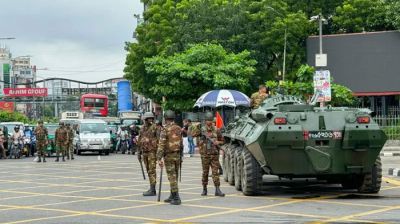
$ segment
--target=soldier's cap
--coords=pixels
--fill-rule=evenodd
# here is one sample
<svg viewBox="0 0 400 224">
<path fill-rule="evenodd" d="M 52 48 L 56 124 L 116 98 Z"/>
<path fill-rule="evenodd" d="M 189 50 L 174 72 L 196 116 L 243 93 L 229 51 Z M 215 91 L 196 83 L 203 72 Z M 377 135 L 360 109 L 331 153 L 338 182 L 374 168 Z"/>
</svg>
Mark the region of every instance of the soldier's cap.
<svg viewBox="0 0 400 224">
<path fill-rule="evenodd" d="M 175 112 L 171 110 L 167 110 L 166 112 L 165 110 L 164 117 L 166 119 L 175 119 Z"/>
<path fill-rule="evenodd" d="M 214 120 L 214 116 L 213 113 L 209 112 L 208 111 L 205 115 L 205 120 L 208 121 L 213 121 Z"/>
</svg>

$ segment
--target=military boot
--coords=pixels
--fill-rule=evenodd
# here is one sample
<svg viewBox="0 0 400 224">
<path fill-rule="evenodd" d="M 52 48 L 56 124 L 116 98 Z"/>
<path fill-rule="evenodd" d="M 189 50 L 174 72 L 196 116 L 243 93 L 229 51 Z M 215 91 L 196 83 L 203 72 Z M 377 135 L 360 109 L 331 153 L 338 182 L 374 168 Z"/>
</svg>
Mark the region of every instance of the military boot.
<svg viewBox="0 0 400 224">
<path fill-rule="evenodd" d="M 171 199 L 170 204 L 175 205 L 179 205 L 181 204 L 181 200 L 179 196 L 179 193 L 177 192 L 173 192 L 172 195 L 172 201 Z"/>
<path fill-rule="evenodd" d="M 172 192 L 171 192 L 168 198 L 164 200 L 164 202 L 169 203 L 172 201 L 173 197 L 173 196 Z"/>
<path fill-rule="evenodd" d="M 63 155 L 62 160 L 64 163 L 65 161 L 65 157 Z"/>
<path fill-rule="evenodd" d="M 46 161 L 45 156 L 43 156 L 43 163 L 47 162 Z"/>
<path fill-rule="evenodd" d="M 143 196 L 156 196 L 156 192 L 155 185 L 150 185 L 150 189 L 148 191 L 144 192 L 143 191 Z"/>
<path fill-rule="evenodd" d="M 38 160 L 37 162 L 40 163 L 41 161 L 41 157 L 39 155 Z"/>
<path fill-rule="evenodd" d="M 55 161 L 55 162 L 59 162 L 59 157 L 58 155 Z"/>
<path fill-rule="evenodd" d="M 203 193 L 202 191 L 201 196 L 206 196 L 207 194 L 207 185 L 203 185 Z"/>
<path fill-rule="evenodd" d="M 219 186 L 215 186 L 215 190 L 216 188 L 215 192 L 215 196 L 218 196 L 223 197 L 226 195 L 221 191 Z"/>
</svg>

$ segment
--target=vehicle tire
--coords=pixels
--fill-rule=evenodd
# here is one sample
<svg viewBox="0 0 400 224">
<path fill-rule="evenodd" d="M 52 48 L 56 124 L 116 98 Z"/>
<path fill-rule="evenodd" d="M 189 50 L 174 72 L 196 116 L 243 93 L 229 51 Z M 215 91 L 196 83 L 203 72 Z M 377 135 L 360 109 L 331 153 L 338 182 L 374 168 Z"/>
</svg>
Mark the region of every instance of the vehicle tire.
<svg viewBox="0 0 400 224">
<path fill-rule="evenodd" d="M 243 164 L 241 186 L 242 184 L 242 191 L 244 195 L 249 196 L 258 194 L 260 192 L 262 184 L 262 172 L 261 167 L 254 157 L 253 156 L 248 149 L 244 148 L 242 151 L 242 156 Z"/>
<path fill-rule="evenodd" d="M 105 155 L 109 155 L 109 151 L 111 150 L 106 150 L 105 153 Z"/>
<path fill-rule="evenodd" d="M 234 153 L 235 156 L 234 161 L 234 177 L 235 189 L 239 191 L 241 191 L 242 190 L 241 185 L 241 178 L 243 166 L 242 163 L 242 158 L 241 153 L 242 155 L 242 149 L 241 147 L 237 147 Z"/>
<path fill-rule="evenodd" d="M 364 177 L 361 185 L 358 189 L 358 192 L 363 193 L 377 193 L 380 191 L 382 178 L 382 167 L 381 158 L 378 156 L 372 168 L 371 173 L 364 175 Z"/>
<path fill-rule="evenodd" d="M 225 182 L 228 182 L 229 165 L 229 152 L 228 147 L 226 147 L 224 148 L 223 163 L 223 178 Z"/>
<path fill-rule="evenodd" d="M 236 147 L 232 147 L 230 148 L 229 149 L 230 153 L 229 154 L 229 166 L 228 179 L 228 183 L 233 186 L 234 186 L 235 182 L 234 170 L 235 164 L 235 152 L 237 148 Z"/>
</svg>

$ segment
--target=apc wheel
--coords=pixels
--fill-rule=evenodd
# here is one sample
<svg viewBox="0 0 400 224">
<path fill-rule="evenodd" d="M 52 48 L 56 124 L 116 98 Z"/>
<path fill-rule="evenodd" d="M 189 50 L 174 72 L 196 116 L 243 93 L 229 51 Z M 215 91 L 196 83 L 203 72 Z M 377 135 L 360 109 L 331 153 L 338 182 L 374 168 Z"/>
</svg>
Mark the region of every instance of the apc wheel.
<svg viewBox="0 0 400 224">
<path fill-rule="evenodd" d="M 236 148 L 229 148 L 230 153 L 229 154 L 229 166 L 228 179 L 228 183 L 233 186 L 235 183 L 235 173 L 234 175 L 235 167 L 235 154 Z"/>
<path fill-rule="evenodd" d="M 382 167 L 381 158 L 378 156 L 372 169 L 371 173 L 365 175 L 363 181 L 361 185 L 362 186 L 358 188 L 358 192 L 363 193 L 377 193 L 380 191 L 382 178 Z"/>
<path fill-rule="evenodd" d="M 261 190 L 262 182 L 262 172 L 261 168 L 259 164 L 250 152 L 245 148 L 244 148 L 242 152 L 242 156 L 243 164 L 241 185 L 243 194 L 247 196 L 256 195 Z"/>
<path fill-rule="evenodd" d="M 237 147 L 235 152 L 234 155 L 234 178 L 235 188 L 236 190 L 241 191 L 242 189 L 241 183 L 242 175 L 243 164 L 242 155 L 242 148 Z"/>
<path fill-rule="evenodd" d="M 224 151 L 223 160 L 223 170 L 224 170 L 223 174 L 223 178 L 225 182 L 228 182 L 229 165 L 229 151 L 227 147 L 226 147 Z"/>
</svg>

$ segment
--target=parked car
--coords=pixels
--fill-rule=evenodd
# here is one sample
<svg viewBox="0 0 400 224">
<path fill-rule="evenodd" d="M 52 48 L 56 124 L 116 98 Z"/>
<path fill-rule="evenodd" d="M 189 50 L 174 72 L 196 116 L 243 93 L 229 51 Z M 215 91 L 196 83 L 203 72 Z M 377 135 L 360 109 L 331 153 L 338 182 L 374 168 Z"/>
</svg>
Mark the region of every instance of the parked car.
<svg viewBox="0 0 400 224">
<path fill-rule="evenodd" d="M 80 155 L 83 152 L 89 151 L 92 152 L 97 152 L 100 154 L 104 153 L 105 155 L 109 155 L 110 150 L 111 146 L 110 132 L 106 122 L 101 120 L 95 119 L 83 119 L 79 121 L 78 126 L 77 134 L 75 136 L 75 141 L 74 141 L 76 145 L 75 150 L 76 154 Z"/>
</svg>

